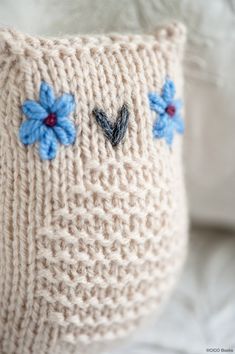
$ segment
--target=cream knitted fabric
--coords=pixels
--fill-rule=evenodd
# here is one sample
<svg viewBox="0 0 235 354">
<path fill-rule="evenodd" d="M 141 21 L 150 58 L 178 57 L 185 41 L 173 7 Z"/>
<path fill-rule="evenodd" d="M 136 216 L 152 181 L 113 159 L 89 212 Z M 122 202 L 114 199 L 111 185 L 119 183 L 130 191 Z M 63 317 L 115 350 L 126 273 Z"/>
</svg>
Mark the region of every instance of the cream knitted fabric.
<svg viewBox="0 0 235 354">
<path fill-rule="evenodd" d="M 120 35 L 51 39 L 33 38 L 8 29 L 0 30 L 0 272 L 0 354 L 84 353 L 93 343 L 104 343 L 128 334 L 144 316 L 156 308 L 166 299 L 184 260 L 187 240 L 187 218 L 181 156 L 182 137 L 176 134 L 172 146 L 168 145 L 164 139 L 153 138 L 153 124 L 157 114 L 150 109 L 148 96 L 150 91 L 160 93 L 167 77 L 175 82 L 177 97 L 182 98 L 182 71 L 181 64 L 185 35 L 184 26 L 174 23 L 150 36 L 124 36 Z M 41 82 L 45 82 L 53 88 L 56 98 L 66 93 L 74 96 L 75 107 L 68 118 L 76 127 L 76 138 L 73 144 L 66 146 L 59 143 L 55 159 L 43 160 L 38 153 L 38 144 L 24 145 L 19 137 L 19 128 L 26 119 L 21 107 L 26 100 L 38 101 Z M 101 109 L 114 124 L 123 104 L 129 110 L 129 121 L 120 143 L 115 146 L 110 143 L 104 128 L 97 124 L 93 109 Z"/>
</svg>

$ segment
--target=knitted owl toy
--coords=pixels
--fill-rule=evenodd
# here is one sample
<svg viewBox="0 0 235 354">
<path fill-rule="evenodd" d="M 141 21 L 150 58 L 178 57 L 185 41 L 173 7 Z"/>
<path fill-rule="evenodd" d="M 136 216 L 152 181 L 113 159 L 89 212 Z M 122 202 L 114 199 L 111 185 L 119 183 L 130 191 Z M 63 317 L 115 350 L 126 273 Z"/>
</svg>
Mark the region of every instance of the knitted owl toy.
<svg viewBox="0 0 235 354">
<path fill-rule="evenodd" d="M 127 335 L 151 312 L 164 302 L 170 292 L 184 261 L 187 241 L 187 217 L 181 155 L 184 126 L 182 115 L 182 58 L 186 32 L 181 24 L 175 23 L 157 31 L 154 35 L 136 35 L 84 36 L 61 39 L 48 39 L 28 36 L 9 29 L 0 29 L 0 296 L 0 354 L 57 354 L 84 353 L 100 343 L 103 347 L 114 340 Z"/>
</svg>

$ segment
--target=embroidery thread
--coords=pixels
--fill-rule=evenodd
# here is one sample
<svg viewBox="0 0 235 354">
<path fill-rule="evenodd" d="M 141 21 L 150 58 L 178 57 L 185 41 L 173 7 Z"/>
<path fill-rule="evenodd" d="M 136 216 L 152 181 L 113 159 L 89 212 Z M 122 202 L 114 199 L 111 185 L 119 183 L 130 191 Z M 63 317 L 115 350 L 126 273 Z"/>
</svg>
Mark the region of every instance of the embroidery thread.
<svg viewBox="0 0 235 354">
<path fill-rule="evenodd" d="M 113 147 L 117 146 L 123 139 L 127 129 L 129 120 L 129 111 L 126 104 L 124 104 L 119 111 L 118 114 L 116 121 L 113 123 L 109 120 L 105 112 L 97 108 L 94 109 L 93 112 L 94 115 L 98 124 L 102 129 L 105 135 L 111 143 Z"/>
<path fill-rule="evenodd" d="M 184 123 L 182 118 L 180 114 L 180 110 L 182 106 L 182 101 L 178 99 L 174 99 L 176 91 L 174 82 L 171 79 L 167 78 L 164 85 L 162 89 L 161 95 L 154 92 L 148 94 L 148 98 L 149 96 L 150 109 L 157 113 L 158 116 L 153 126 L 153 134 L 155 138 L 165 138 L 166 142 L 171 146 L 173 141 L 174 135 L 174 131 L 182 135 L 184 131 Z"/>
<path fill-rule="evenodd" d="M 53 160 L 56 156 L 58 146 L 58 142 L 66 146 L 74 143 L 76 136 L 76 130 L 73 122 L 68 118 L 75 108 L 75 104 L 73 95 L 64 93 L 59 97 L 55 99 L 53 88 L 45 82 L 42 82 L 40 88 L 39 97 L 39 101 L 27 100 L 22 104 L 22 110 L 27 119 L 27 120 L 22 123 L 19 130 L 19 136 L 22 143 L 26 145 L 31 145 L 38 141 L 39 143 L 39 154 L 42 160 Z"/>
</svg>

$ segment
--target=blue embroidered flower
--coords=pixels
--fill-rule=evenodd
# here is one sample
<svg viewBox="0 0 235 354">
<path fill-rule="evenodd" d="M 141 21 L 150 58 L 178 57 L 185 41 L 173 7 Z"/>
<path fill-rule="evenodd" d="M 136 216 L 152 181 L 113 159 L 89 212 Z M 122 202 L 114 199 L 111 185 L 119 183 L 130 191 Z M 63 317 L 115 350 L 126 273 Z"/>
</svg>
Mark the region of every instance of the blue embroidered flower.
<svg viewBox="0 0 235 354">
<path fill-rule="evenodd" d="M 25 115 L 28 119 L 22 123 L 19 130 L 19 134 L 21 142 L 26 145 L 32 144 L 38 141 L 39 143 L 39 154 L 42 160 L 50 160 L 55 158 L 57 151 L 58 142 L 66 146 L 74 143 L 76 135 L 76 130 L 73 122 L 68 117 L 70 113 L 74 111 L 75 107 L 74 97 L 70 94 L 62 94 L 59 98 L 55 98 L 53 88 L 43 81 L 40 87 L 39 102 L 32 100 L 27 100 L 23 103 L 22 110 Z"/>
<path fill-rule="evenodd" d="M 155 138 L 165 138 L 167 143 L 170 145 L 172 144 L 174 135 L 174 130 L 183 135 L 184 129 L 184 123 L 182 118 L 180 114 L 180 110 L 182 106 L 181 100 L 174 99 L 175 93 L 175 86 L 173 81 L 167 78 L 163 87 L 161 95 L 159 95 L 156 93 L 150 93 L 149 96 L 150 108 L 158 114 L 158 117 L 155 122 L 153 128 L 153 134 Z"/>
</svg>

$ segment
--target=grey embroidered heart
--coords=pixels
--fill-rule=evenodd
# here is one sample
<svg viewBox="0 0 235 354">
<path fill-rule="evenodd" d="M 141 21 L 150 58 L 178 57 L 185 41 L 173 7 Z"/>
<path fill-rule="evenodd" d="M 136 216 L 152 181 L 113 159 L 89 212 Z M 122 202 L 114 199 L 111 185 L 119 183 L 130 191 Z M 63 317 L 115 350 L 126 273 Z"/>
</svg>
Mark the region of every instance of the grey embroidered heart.
<svg viewBox="0 0 235 354">
<path fill-rule="evenodd" d="M 128 126 L 129 116 L 129 112 L 127 106 L 124 104 L 119 111 L 117 117 L 116 121 L 113 123 L 109 120 L 105 112 L 97 108 L 96 107 L 93 111 L 94 116 L 95 115 L 96 120 L 98 124 L 102 129 L 104 133 L 104 135 L 108 138 L 112 145 L 113 146 L 117 146 L 121 141 L 123 139 L 126 132 Z"/>
</svg>

